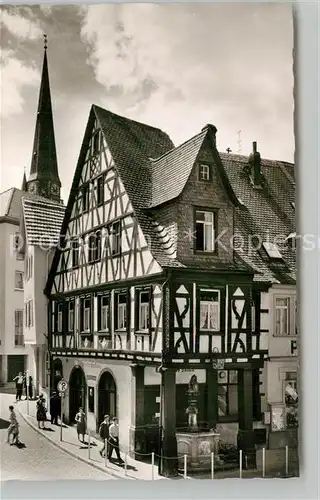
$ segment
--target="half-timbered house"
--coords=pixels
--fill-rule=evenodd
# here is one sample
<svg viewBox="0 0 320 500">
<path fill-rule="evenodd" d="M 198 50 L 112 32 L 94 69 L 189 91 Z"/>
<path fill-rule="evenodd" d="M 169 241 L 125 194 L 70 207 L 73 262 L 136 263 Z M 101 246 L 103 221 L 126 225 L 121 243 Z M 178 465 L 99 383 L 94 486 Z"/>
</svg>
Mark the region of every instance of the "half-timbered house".
<svg viewBox="0 0 320 500">
<path fill-rule="evenodd" d="M 106 413 L 117 415 L 120 421 L 120 442 L 139 458 L 139 453 L 148 450 L 148 442 L 157 441 L 158 419 L 160 419 L 162 454 L 166 457 L 177 457 L 176 430 L 187 426 L 187 387 L 192 374 L 196 374 L 200 392 L 198 421 L 202 430 L 217 427 L 222 441 L 236 444 L 253 457 L 254 448 L 266 428 L 264 413 L 268 411 L 268 382 L 273 372 L 268 346 L 270 336 L 279 335 L 285 343 L 294 332 L 284 326 L 286 315 L 278 312 L 278 292 L 274 291 L 274 303 L 270 299 L 270 290 L 281 284 L 290 288 L 290 299 L 294 297 L 295 267 L 294 246 L 286 238 L 295 231 L 294 202 L 294 170 L 291 164 L 261 159 L 255 143 L 250 157 L 219 153 L 216 144 L 217 128 L 208 124 L 196 135 L 178 147 L 160 130 L 117 115 L 92 105 L 62 226 L 60 248 L 56 250 L 45 292 L 49 298 L 48 317 L 49 342 L 54 368 L 58 367 L 69 384 L 66 409 L 66 417 L 71 423 L 80 405 L 86 409 L 89 427 L 95 429 Z M 163 461 L 162 473 L 171 474 L 177 469 L 174 460 Z M 275 331 L 270 323 L 270 310 L 275 307 Z"/>
</svg>

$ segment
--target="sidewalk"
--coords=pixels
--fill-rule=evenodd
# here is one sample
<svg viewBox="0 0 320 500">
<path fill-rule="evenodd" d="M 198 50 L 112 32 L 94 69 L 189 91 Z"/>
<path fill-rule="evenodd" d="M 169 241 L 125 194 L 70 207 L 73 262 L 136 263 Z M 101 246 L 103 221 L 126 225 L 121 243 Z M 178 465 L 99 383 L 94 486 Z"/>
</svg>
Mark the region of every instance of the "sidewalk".
<svg viewBox="0 0 320 500">
<path fill-rule="evenodd" d="M 103 471 L 117 479 L 136 480 L 152 480 L 152 465 L 135 460 L 128 455 L 121 454 L 122 459 L 127 461 L 127 466 L 125 471 L 125 466 L 119 466 L 115 463 L 108 461 L 106 466 L 105 461 L 98 453 L 102 446 L 102 441 L 90 436 L 90 456 L 89 458 L 88 436 L 85 436 L 85 443 L 79 443 L 75 427 L 68 426 L 63 423 L 62 436 L 63 441 L 60 441 L 60 426 L 51 425 L 50 421 L 46 423 L 47 430 L 39 429 L 36 419 L 36 405 L 35 401 L 29 401 L 29 415 L 27 409 L 27 401 L 22 401 L 14 405 L 17 412 L 34 430 L 44 436 L 53 444 L 75 458 Z M 166 479 L 158 474 L 158 468 L 154 465 L 154 480 Z"/>
</svg>

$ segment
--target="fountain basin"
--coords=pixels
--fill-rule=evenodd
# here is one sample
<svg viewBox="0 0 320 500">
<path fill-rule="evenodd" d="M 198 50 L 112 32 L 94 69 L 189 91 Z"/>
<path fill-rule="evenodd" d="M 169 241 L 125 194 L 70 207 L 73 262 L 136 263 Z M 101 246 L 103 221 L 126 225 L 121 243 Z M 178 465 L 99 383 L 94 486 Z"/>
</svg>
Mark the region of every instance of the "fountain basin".
<svg viewBox="0 0 320 500">
<path fill-rule="evenodd" d="M 215 463 L 220 463 L 220 459 L 218 455 L 219 447 L 219 437 L 221 435 L 212 431 L 203 432 L 188 431 L 184 432 L 177 432 L 176 434 L 178 454 L 179 458 L 178 463 L 179 470 L 184 470 L 184 459 L 183 455 L 187 455 L 187 472 L 206 472 L 211 470 L 211 453 L 214 452 L 214 459 Z"/>
</svg>

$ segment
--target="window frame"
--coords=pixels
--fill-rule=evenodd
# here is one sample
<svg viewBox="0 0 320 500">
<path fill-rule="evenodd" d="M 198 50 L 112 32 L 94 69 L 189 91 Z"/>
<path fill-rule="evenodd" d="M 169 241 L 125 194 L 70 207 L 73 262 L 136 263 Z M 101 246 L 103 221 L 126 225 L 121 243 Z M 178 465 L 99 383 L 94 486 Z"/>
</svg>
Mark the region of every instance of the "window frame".
<svg viewBox="0 0 320 500">
<path fill-rule="evenodd" d="M 202 207 L 194 207 L 194 232 L 195 236 L 194 245 L 194 253 L 200 255 L 218 255 L 218 246 L 215 241 L 218 225 L 218 211 L 217 209 Z M 205 226 L 212 226 L 212 250 L 205 250 Z M 202 224 L 203 228 L 203 249 L 197 248 L 198 241 L 197 232 L 197 224 Z M 197 214 L 199 213 L 209 214 L 212 215 L 212 223 L 209 224 L 204 221 L 198 220 Z"/>
<path fill-rule="evenodd" d="M 62 302 L 58 302 L 56 305 L 57 309 L 57 333 L 63 333 L 63 328 L 64 310 L 64 305 Z"/>
<path fill-rule="evenodd" d="M 116 320 L 115 329 L 117 331 L 123 332 L 127 331 L 128 325 L 127 317 L 128 313 L 128 296 L 127 292 L 119 292 L 115 295 L 116 301 L 116 307 L 115 322 Z M 125 311 L 121 313 L 123 314 L 124 326 L 122 327 L 118 326 L 120 325 L 120 310 Z M 119 302 L 120 297 L 124 297 L 125 301 L 123 302 Z"/>
<path fill-rule="evenodd" d="M 67 311 L 68 315 L 68 329 L 67 327 L 68 332 L 74 332 L 75 320 L 75 304 L 74 300 L 70 300 L 68 303 L 68 307 Z M 72 321 L 71 322 L 70 316 L 72 317 Z M 72 323 L 72 327 L 71 329 L 71 325 Z M 71 307 L 72 305 L 72 309 Z"/>
<path fill-rule="evenodd" d="M 78 239 L 71 239 L 71 251 L 72 255 L 71 258 L 72 262 L 71 262 L 73 270 L 79 267 L 79 262 L 80 244 Z"/>
<path fill-rule="evenodd" d="M 150 290 L 138 290 L 138 331 L 141 332 L 149 332 L 150 328 Z M 141 302 L 141 298 L 143 294 L 149 298 L 146 302 Z M 142 323 L 142 319 L 144 315 L 144 320 L 146 320 L 146 327 Z M 145 310 L 144 312 L 142 311 Z"/>
<path fill-rule="evenodd" d="M 110 331 L 110 295 L 106 294 L 103 294 L 98 296 L 98 311 L 97 309 L 98 317 L 97 325 L 98 329 L 98 333 L 103 332 L 109 333 Z M 104 320 L 103 322 L 104 311 L 106 311 L 105 316 L 105 323 L 106 327 L 104 329 Z M 104 300 L 108 303 L 107 304 L 103 304 Z"/>
<path fill-rule="evenodd" d="M 81 188 L 81 202 L 82 204 L 81 209 L 82 213 L 85 213 L 89 211 L 89 191 L 90 191 L 89 187 L 89 183 L 85 183 Z M 85 203 L 84 201 L 85 199 Z"/>
<path fill-rule="evenodd" d="M 218 413 L 217 418 L 219 423 L 220 422 L 233 421 L 237 421 L 239 417 L 239 370 L 217 370 L 217 382 L 218 404 L 217 411 Z M 221 394 L 219 394 L 219 387 L 225 387 L 226 389 L 225 395 L 226 411 L 225 415 L 220 415 L 219 410 L 220 410 L 219 403 L 219 397 L 221 397 Z M 236 394 L 236 401 L 237 413 L 230 413 L 230 387 L 237 387 Z M 230 376 L 231 372 L 236 372 L 237 374 L 236 382 L 230 382 Z M 219 378 L 222 372 L 227 374 L 227 379 L 220 382 Z"/>
<path fill-rule="evenodd" d="M 208 163 L 204 162 L 200 162 L 198 166 L 198 180 L 201 182 L 210 182 L 212 179 L 212 165 Z M 206 167 L 208 176 L 207 178 L 202 177 L 203 172 L 201 168 Z"/>
<path fill-rule="evenodd" d="M 23 309 L 15 309 L 14 313 L 15 317 L 15 328 L 14 343 L 15 347 L 23 347 L 24 345 L 24 340 L 23 319 L 24 313 Z M 18 316 L 20 319 L 19 323 L 17 320 Z M 22 339 L 20 343 L 18 339 Z"/>
<path fill-rule="evenodd" d="M 274 295 L 274 317 L 273 336 L 282 338 L 295 337 L 297 336 L 296 325 L 296 309 L 295 305 L 296 301 L 296 296 L 292 294 L 278 293 Z M 288 331 L 285 333 L 278 331 L 277 326 L 278 323 L 277 318 L 277 310 L 283 310 L 287 308 L 287 325 Z M 286 299 L 288 306 L 286 307 L 277 305 L 277 300 L 283 300 Z"/>
<path fill-rule="evenodd" d="M 114 257 L 121 255 L 122 247 L 121 243 L 122 243 L 122 219 L 115 221 L 111 224 L 108 227 L 108 232 L 110 241 L 110 245 L 109 245 L 111 256 Z M 115 238 L 118 238 L 118 245 L 115 246 L 118 248 L 113 248 L 115 247 L 114 242 Z M 119 228 L 117 232 L 114 231 L 114 228 L 117 224 Z"/>
<path fill-rule="evenodd" d="M 220 332 L 221 328 L 221 290 L 217 289 L 208 289 L 200 288 L 199 291 L 199 329 L 201 332 L 210 333 L 216 333 Z M 218 325 L 217 329 L 206 328 L 202 328 L 201 325 L 201 303 L 204 303 L 209 305 L 213 302 L 214 304 L 218 304 L 218 314 L 217 312 L 218 320 Z M 201 294 L 209 294 L 211 293 L 217 293 L 218 295 L 218 301 L 209 301 L 201 300 Z M 209 321 L 209 315 L 208 317 L 208 323 Z"/>
<path fill-rule="evenodd" d="M 97 179 L 97 206 L 99 207 L 103 205 L 104 203 L 104 189 L 105 179 L 104 175 L 100 175 Z"/>
<path fill-rule="evenodd" d="M 83 301 L 82 322 L 81 329 L 81 333 L 89 333 L 91 329 L 91 310 L 92 306 L 90 298 L 84 298 Z M 86 323 L 88 323 L 88 328 L 86 328 Z"/>
<path fill-rule="evenodd" d="M 15 277 L 14 290 L 17 291 L 23 291 L 24 289 L 24 273 L 23 271 L 15 270 Z M 22 287 L 18 287 L 17 284 L 19 284 L 17 278 L 17 274 L 19 274 L 21 275 Z"/>
<path fill-rule="evenodd" d="M 96 156 L 99 154 L 100 150 L 100 136 L 99 131 L 97 131 L 93 134 L 92 139 L 92 147 L 91 152 L 92 156 Z"/>
</svg>

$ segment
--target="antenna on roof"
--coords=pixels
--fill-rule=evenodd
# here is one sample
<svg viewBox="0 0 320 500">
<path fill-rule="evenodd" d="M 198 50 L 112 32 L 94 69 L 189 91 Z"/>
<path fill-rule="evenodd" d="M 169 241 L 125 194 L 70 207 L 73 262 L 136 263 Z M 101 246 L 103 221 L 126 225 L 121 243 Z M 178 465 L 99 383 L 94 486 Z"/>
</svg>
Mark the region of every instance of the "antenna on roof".
<svg viewBox="0 0 320 500">
<path fill-rule="evenodd" d="M 241 130 L 238 130 L 237 132 L 238 138 L 238 142 L 237 140 L 238 146 L 238 154 L 241 154 L 242 152 L 242 145 L 241 134 Z"/>
</svg>

